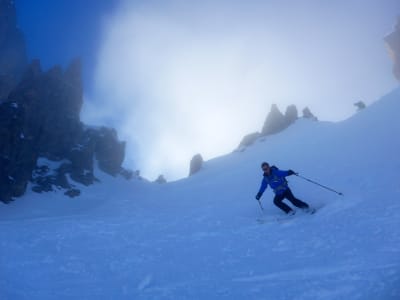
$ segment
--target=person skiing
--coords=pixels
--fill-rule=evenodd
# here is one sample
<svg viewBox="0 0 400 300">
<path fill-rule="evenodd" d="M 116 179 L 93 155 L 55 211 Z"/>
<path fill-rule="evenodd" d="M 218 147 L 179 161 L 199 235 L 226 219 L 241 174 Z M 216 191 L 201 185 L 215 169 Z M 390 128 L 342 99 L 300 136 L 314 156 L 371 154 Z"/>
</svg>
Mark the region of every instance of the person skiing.
<svg viewBox="0 0 400 300">
<path fill-rule="evenodd" d="M 296 211 L 282 201 L 287 198 L 293 205 L 311 213 L 315 212 L 308 204 L 294 197 L 293 193 L 288 186 L 288 183 L 285 177 L 296 174 L 293 170 L 289 170 L 285 171 L 281 170 L 274 166 L 270 166 L 267 162 L 262 162 L 261 167 L 264 173 L 260 188 L 255 198 L 259 200 L 266 189 L 268 185 L 274 190 L 275 196 L 273 201 L 275 205 L 289 215 L 294 215 Z"/>
</svg>

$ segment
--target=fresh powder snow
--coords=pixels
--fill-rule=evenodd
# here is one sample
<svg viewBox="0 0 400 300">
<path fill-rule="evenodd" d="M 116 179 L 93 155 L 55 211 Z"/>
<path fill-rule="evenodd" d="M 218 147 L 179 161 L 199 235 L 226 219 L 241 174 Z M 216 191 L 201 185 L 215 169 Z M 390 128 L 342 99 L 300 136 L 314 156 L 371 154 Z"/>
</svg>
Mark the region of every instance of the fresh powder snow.
<svg viewBox="0 0 400 300">
<path fill-rule="evenodd" d="M 400 89 L 397 89 L 347 120 L 338 123 L 316 122 L 301 119 L 282 133 L 261 138 L 244 150 L 207 161 L 200 172 L 186 179 L 166 184 L 157 184 L 138 179 L 128 180 L 109 176 L 97 170 L 96 175 L 101 182 L 88 187 L 75 185 L 82 190 L 80 197 L 70 199 L 60 191 L 38 194 L 29 191 L 13 203 L 0 205 L 0 299 L 237 299 L 306 300 L 325 299 L 399 300 L 400 293 Z M 284 169 L 293 169 L 301 175 L 342 192 L 341 196 L 295 176 L 287 177 L 294 195 L 319 210 L 312 216 L 300 212 L 282 222 L 283 213 L 272 203 L 273 194 L 269 188 L 262 197 L 263 213 L 255 199 L 262 177 L 260 165 L 263 160 Z"/>
</svg>

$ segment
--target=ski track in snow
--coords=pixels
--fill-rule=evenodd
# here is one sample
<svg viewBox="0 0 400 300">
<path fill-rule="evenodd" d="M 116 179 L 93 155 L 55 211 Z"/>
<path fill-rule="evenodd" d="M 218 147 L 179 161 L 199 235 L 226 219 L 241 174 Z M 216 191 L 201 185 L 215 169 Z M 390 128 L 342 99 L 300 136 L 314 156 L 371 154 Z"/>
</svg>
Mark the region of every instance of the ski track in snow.
<svg viewBox="0 0 400 300">
<path fill-rule="evenodd" d="M 324 299 L 400 300 L 400 208 L 399 163 L 400 141 L 388 138 L 400 130 L 399 121 L 390 117 L 400 110 L 398 90 L 349 120 L 336 124 L 299 122 L 281 134 L 269 137 L 240 153 L 235 153 L 207 162 L 201 172 L 187 179 L 163 185 L 127 181 L 98 174 L 103 183 L 82 189 L 82 198 L 69 199 L 59 193 L 37 194 L 30 192 L 12 205 L 0 205 L 0 299 L 266 299 L 277 300 L 290 299 L 307 300 Z M 268 159 L 280 167 L 301 170 L 345 193 L 343 198 L 292 176 L 288 178 L 295 195 L 320 209 L 313 216 L 300 213 L 286 221 L 276 222 L 282 213 L 272 205 L 272 193 L 268 190 L 262 199 L 265 210 L 263 214 L 254 198 L 260 184 L 259 162 Z M 303 144 L 308 136 L 313 136 L 310 144 Z M 257 218 L 264 218 L 265 224 L 257 224 Z M 374 131 L 368 130 L 372 121 Z M 338 150 L 339 140 L 343 146 Z M 316 159 L 315 148 L 320 158 Z"/>
</svg>

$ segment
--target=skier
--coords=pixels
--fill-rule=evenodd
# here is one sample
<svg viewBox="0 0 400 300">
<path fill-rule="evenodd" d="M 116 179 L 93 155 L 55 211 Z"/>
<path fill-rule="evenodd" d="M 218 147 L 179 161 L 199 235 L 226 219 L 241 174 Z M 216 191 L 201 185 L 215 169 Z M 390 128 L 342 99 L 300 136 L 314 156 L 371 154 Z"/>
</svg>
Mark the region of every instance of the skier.
<svg viewBox="0 0 400 300">
<path fill-rule="evenodd" d="M 274 190 L 275 196 L 273 201 L 276 206 L 283 210 L 286 214 L 290 215 L 294 215 L 295 211 L 289 206 L 282 202 L 285 198 L 289 200 L 293 205 L 311 213 L 315 212 L 315 210 L 311 209 L 308 204 L 294 197 L 288 185 L 287 181 L 285 177 L 296 174 L 293 170 L 283 171 L 274 166 L 270 166 L 267 162 L 262 162 L 261 167 L 264 173 L 263 178 L 260 189 L 255 198 L 259 200 L 269 184 L 272 189 Z"/>
</svg>

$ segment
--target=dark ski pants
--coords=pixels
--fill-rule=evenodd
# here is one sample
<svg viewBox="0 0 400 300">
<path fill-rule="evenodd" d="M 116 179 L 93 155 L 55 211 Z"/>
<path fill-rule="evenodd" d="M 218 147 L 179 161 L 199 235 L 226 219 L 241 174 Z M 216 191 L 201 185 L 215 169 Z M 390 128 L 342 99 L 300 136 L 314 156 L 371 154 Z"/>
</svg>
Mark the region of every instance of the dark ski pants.
<svg viewBox="0 0 400 300">
<path fill-rule="evenodd" d="M 290 189 L 289 188 L 282 193 L 283 194 L 275 195 L 275 196 L 273 201 L 275 205 L 287 213 L 288 213 L 293 210 L 289 207 L 289 206 L 282 202 L 285 198 L 289 200 L 294 206 L 304 209 L 309 208 L 308 204 L 294 197 L 294 196 Z"/>
</svg>

